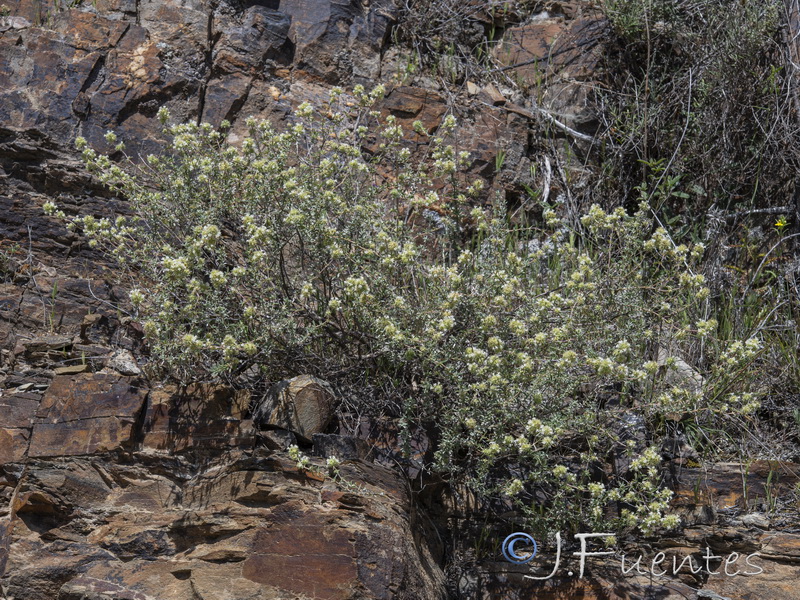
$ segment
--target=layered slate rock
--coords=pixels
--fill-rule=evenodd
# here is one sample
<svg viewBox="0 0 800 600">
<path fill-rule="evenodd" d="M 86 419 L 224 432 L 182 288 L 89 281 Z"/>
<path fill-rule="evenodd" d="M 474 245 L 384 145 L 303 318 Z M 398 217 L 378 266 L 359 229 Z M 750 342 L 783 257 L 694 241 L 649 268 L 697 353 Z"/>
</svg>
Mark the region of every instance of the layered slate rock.
<svg viewBox="0 0 800 600">
<path fill-rule="evenodd" d="M 388 40 L 391 25 L 397 16 L 397 6 L 386 0 L 367 2 L 359 0 L 325 1 L 307 0 L 283 0 L 280 4 L 280 10 L 292 18 L 290 37 L 296 48 L 295 64 L 299 70 L 332 83 L 372 83 L 380 76 L 380 58 L 381 52 Z"/>
<path fill-rule="evenodd" d="M 284 68 L 291 63 L 295 49 L 289 38 L 290 18 L 282 12 L 260 5 L 248 6 L 241 14 L 218 14 L 212 19 L 210 36 L 211 67 L 208 81 L 204 89 L 201 120 L 218 125 L 224 120 L 233 121 L 239 115 L 254 87 L 258 96 L 258 84 L 277 68 Z"/>
<path fill-rule="evenodd" d="M 427 526 L 416 521 L 409 491 L 401 477 L 387 469 L 358 461 L 343 463 L 338 480 L 325 476 L 321 461 L 313 460 L 311 472 L 299 471 L 283 452 L 249 457 L 235 454 L 209 462 L 196 474 L 183 473 L 166 457 L 129 465 L 110 465 L 89 457 L 49 466 L 40 462 L 35 475 L 24 482 L 3 584 L 10 594 L 28 600 L 126 598 L 161 598 L 193 600 L 200 597 L 222 600 L 297 598 L 432 599 L 444 597 L 444 578 L 436 555 L 422 534 Z"/>
<path fill-rule="evenodd" d="M 255 433 L 252 422 L 248 417 L 250 394 L 247 390 L 234 390 L 226 386 L 206 384 L 195 384 L 183 389 L 172 386 L 154 390 L 150 394 L 144 422 L 143 449 L 150 451 L 177 453 L 189 450 L 206 453 L 234 447 L 252 448 L 255 442 Z"/>
<path fill-rule="evenodd" d="M 441 94 L 416 87 L 408 86 L 400 86 L 391 90 L 381 105 L 383 117 L 390 114 L 397 119 L 399 124 L 406 128 L 408 138 L 417 141 L 421 139 L 413 130 L 412 126 L 415 121 L 419 121 L 428 134 L 434 133 L 441 123 L 443 117 L 447 111 L 447 106 Z"/>
<path fill-rule="evenodd" d="M 57 376 L 43 397 L 36 413 L 28 456 L 35 457 L 84 455 L 120 449 L 133 449 L 135 426 L 143 409 L 147 391 L 140 380 L 114 374 L 96 373 L 71 376 Z"/>
<path fill-rule="evenodd" d="M 28 392 L 18 392 L 7 396 L 0 396 L 0 438 L 0 465 L 7 463 L 22 461 L 26 454 L 33 420 L 41 398 L 40 394 Z"/>
<path fill-rule="evenodd" d="M 97 151 L 113 150 L 102 137 L 107 130 L 114 130 L 144 154 L 159 150 L 159 126 L 153 119 L 159 107 L 167 106 L 177 120 L 204 120 L 218 125 L 223 119 L 235 120 L 253 89 L 264 90 L 262 83 L 294 70 L 306 80 L 373 83 L 381 74 L 380 58 L 398 9 L 389 0 L 332 2 L 293 0 L 288 2 L 210 3 L 205 0 L 168 0 L 161 2 L 118 1 L 50 8 L 35 0 L 22 0 L 0 26 L 0 125 L 39 132 L 58 144 L 70 145 L 76 135 L 83 135 Z"/>
<path fill-rule="evenodd" d="M 746 465 L 741 463 L 718 463 L 702 469 L 699 464 L 692 466 L 681 465 L 677 460 L 672 466 L 676 483 L 676 494 L 674 505 L 681 507 L 690 507 L 703 506 L 724 511 L 733 509 L 747 511 L 749 507 L 757 505 L 770 499 L 786 498 L 800 482 L 800 465 L 778 461 L 758 460 Z"/>
</svg>

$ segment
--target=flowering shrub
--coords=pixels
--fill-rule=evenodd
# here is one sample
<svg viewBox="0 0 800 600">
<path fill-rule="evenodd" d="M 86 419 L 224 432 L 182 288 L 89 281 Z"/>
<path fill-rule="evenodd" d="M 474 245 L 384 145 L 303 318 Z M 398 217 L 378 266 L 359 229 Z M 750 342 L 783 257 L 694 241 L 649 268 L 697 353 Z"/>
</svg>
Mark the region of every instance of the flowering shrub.
<svg viewBox="0 0 800 600">
<path fill-rule="evenodd" d="M 69 222 L 127 266 L 137 282 L 129 297 L 143 324 L 155 365 L 180 380 L 224 377 L 237 382 L 255 369 L 266 381 L 309 372 L 351 391 L 362 385 L 362 411 L 398 410 L 405 422 L 432 421 L 440 432 L 435 467 L 452 478 L 464 479 L 487 498 L 513 503 L 543 529 L 581 525 L 637 527 L 646 532 L 677 523 L 667 512 L 671 493 L 663 487 L 653 433 L 668 420 L 702 422 L 752 411 L 758 396 L 746 384 L 760 344 L 755 338 L 726 345 L 714 340 L 715 324 L 705 312 L 708 290 L 695 268 L 703 247 L 675 246 L 665 229 L 654 229 L 646 203 L 634 215 L 618 209 L 608 214 L 595 205 L 572 230 L 550 209 L 541 228 L 511 227 L 501 198 L 488 209 L 473 206 L 483 187 L 461 172 L 468 156 L 457 151 L 452 135 L 455 119 L 446 117 L 422 161 L 411 157 L 402 128 L 390 117 L 383 120 L 369 107 L 381 94 L 356 89 L 350 105 L 336 88 L 325 106 L 300 105 L 284 132 L 263 121 L 249 120 L 249 135 L 236 148 L 209 125 L 167 125 L 169 114 L 160 112 L 170 144 L 163 156 L 150 156 L 135 176 L 78 142 L 89 166 L 102 181 L 129 198 L 135 217 L 114 220 L 74 216 Z M 685 385 L 670 375 L 679 352 L 693 344 L 704 346 L 701 384 Z M 634 414 L 650 427 L 649 439 L 625 439 L 619 420 Z M 605 472 L 601 467 L 614 457 L 624 457 L 628 467 Z M 46 208 L 66 218 L 53 204 Z"/>
</svg>

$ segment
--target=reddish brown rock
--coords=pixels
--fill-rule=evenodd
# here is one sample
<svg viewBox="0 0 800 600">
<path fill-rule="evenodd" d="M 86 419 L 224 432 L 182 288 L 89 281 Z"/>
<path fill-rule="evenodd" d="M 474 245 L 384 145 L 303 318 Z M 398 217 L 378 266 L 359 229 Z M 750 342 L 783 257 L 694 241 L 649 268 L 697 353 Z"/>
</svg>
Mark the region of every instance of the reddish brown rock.
<svg viewBox="0 0 800 600">
<path fill-rule="evenodd" d="M 32 424 L 40 399 L 40 395 L 35 393 L 18 392 L 10 395 L 0 396 L 0 465 L 11 462 L 18 462 L 24 459 L 27 452 Z"/>
<path fill-rule="evenodd" d="M 387 469 L 358 463 L 342 464 L 343 482 L 305 477 L 283 453 L 265 458 L 231 458 L 215 462 L 177 483 L 155 472 L 170 468 L 170 457 L 151 462 L 151 469 L 136 465 L 105 465 L 97 459 L 77 459 L 48 466 L 42 463 L 21 488 L 19 518 L 9 539 L 8 574 L 0 582 L 12 593 L 27 600 L 127 598 L 163 598 L 193 600 L 197 595 L 222 600 L 293 598 L 348 598 L 381 599 L 398 598 L 435 600 L 444 596 L 443 577 L 425 540 L 415 536 L 410 493 L 400 477 Z M 321 461 L 315 461 L 312 468 L 323 470 Z"/>
<path fill-rule="evenodd" d="M 98 548 L 85 544 L 60 540 L 44 543 L 30 540 L 14 543 L 10 550 L 6 575 L 3 582 L 5 591 L 12 597 L 36 600 L 51 600 L 59 598 L 59 591 L 65 583 L 76 576 L 95 560 L 113 560 L 113 555 Z"/>
<path fill-rule="evenodd" d="M 416 137 L 412 128 L 413 122 L 419 120 L 429 134 L 434 132 L 439 126 L 443 117 L 447 111 L 447 106 L 442 96 L 435 92 L 416 87 L 402 86 L 394 89 L 387 95 L 381 106 L 383 116 L 390 114 L 396 117 L 398 121 L 405 129 L 409 137 Z"/>
<path fill-rule="evenodd" d="M 30 437 L 30 429 L 18 429 L 0 428 L 0 465 L 7 463 L 21 461 L 25 456 L 28 449 L 28 444 Z"/>
<path fill-rule="evenodd" d="M 196 384 L 182 390 L 170 387 L 151 392 L 145 417 L 143 447 L 149 450 L 179 452 L 189 449 L 202 451 L 233 447 L 252 447 L 255 440 L 255 432 L 249 419 L 245 419 L 251 396 L 247 390 L 234 390 L 226 386 L 206 384 Z"/>
<path fill-rule="evenodd" d="M 221 18 L 214 23 L 219 38 L 214 47 L 215 72 L 220 73 L 241 73 L 255 78 L 260 70 L 264 68 L 266 60 L 276 61 L 282 64 L 289 64 L 293 56 L 291 43 L 288 38 L 291 20 L 285 13 L 259 5 L 249 6 L 242 14 L 225 19 Z"/>
<path fill-rule="evenodd" d="M 606 25 L 605 20 L 598 14 L 575 19 L 550 18 L 535 21 L 529 24 L 513 27 L 506 31 L 502 41 L 495 51 L 495 55 L 505 66 L 509 67 L 530 85 L 540 84 L 544 74 L 558 73 L 563 76 L 580 79 L 593 76 L 602 55 L 601 41 Z"/>
<path fill-rule="evenodd" d="M 528 24 L 509 28 L 495 51 L 495 56 L 515 78 L 541 98 L 541 107 L 561 122 L 580 131 L 592 132 L 596 119 L 590 98 L 592 85 L 585 85 L 595 77 L 603 54 L 603 40 L 608 24 L 601 15 L 594 13 L 573 19 L 553 18 L 541 19 Z"/>
<path fill-rule="evenodd" d="M 102 58 L 102 53 L 118 42 L 128 27 L 125 23 L 112 21 L 77 11 L 68 11 L 53 17 L 53 29 L 31 28 L 10 36 L 8 31 L 0 36 L 0 123 L 21 128 L 35 128 L 47 131 L 61 141 L 67 141 L 72 134 L 73 126 L 69 121 L 73 116 L 72 105 Z M 34 81 L 35 85 L 24 90 L 19 87 L 19 82 Z M 63 31 L 69 31 L 70 43 L 64 43 Z"/>
<path fill-rule="evenodd" d="M 35 416 L 41 398 L 39 394 L 23 392 L 19 392 L 8 395 L 0 396 L 0 426 L 10 428 L 30 428 L 32 421 Z"/>
<path fill-rule="evenodd" d="M 306 511 L 302 505 L 285 505 L 273 512 L 270 519 L 271 526 L 258 530 L 254 536 L 252 553 L 243 563 L 242 576 L 251 581 L 280 588 L 295 594 L 329 600 L 348 599 L 359 586 L 358 569 L 352 531 L 337 523 L 339 515 L 330 512 Z"/>
<path fill-rule="evenodd" d="M 142 410 L 147 392 L 140 381 L 132 378 L 98 373 L 56 377 L 44 396 L 36 414 L 29 453 L 30 457 L 82 455 L 125 448 L 131 449 L 134 441 L 135 424 Z"/>
<path fill-rule="evenodd" d="M 755 567 L 747 566 L 744 562 L 744 558 L 737 561 L 736 566 L 729 567 L 729 573 L 740 571 L 737 575 L 731 577 L 724 573 L 724 564 L 716 568 L 717 573 L 711 575 L 702 589 L 705 593 L 704 598 L 728 598 L 732 600 L 758 600 L 765 599 L 786 600 L 797 597 L 797 565 L 765 560 L 755 557 L 750 560 Z M 755 575 L 745 575 L 744 572 L 755 573 Z"/>
<path fill-rule="evenodd" d="M 676 506 L 707 505 L 719 510 L 738 508 L 747 510 L 751 507 L 765 501 L 770 497 L 774 499 L 786 495 L 800 480 L 800 465 L 776 461 L 755 461 L 748 465 L 737 463 L 720 463 L 704 468 L 692 468 L 676 465 L 675 469 L 678 480 L 675 502 Z"/>
<path fill-rule="evenodd" d="M 37 129 L 61 144 L 70 145 L 77 132 L 81 133 L 98 149 L 109 150 L 102 134 L 113 128 L 142 148 L 157 149 L 152 139 L 159 128 L 152 120 L 141 122 L 136 117 L 141 114 L 153 116 L 160 105 L 159 96 L 179 115 L 186 115 L 186 98 L 180 103 L 169 103 L 170 99 L 185 90 L 200 90 L 199 78 L 183 65 L 180 69 L 170 68 L 162 61 L 159 34 L 164 33 L 152 24 L 155 35 L 152 39 L 145 28 L 132 21 L 110 18 L 94 12 L 81 10 L 65 10 L 54 15 L 49 28 L 30 27 L 11 38 L 8 31 L 0 36 L 0 122 L 24 129 Z M 195 56 L 199 65 L 205 67 L 204 46 L 196 46 L 188 52 Z M 188 45 L 185 34 L 182 44 L 172 46 L 172 52 Z M 181 8 L 179 19 L 187 19 L 188 12 Z M 175 30 L 180 21 L 175 20 L 171 30 Z"/>
<path fill-rule="evenodd" d="M 792 533 L 772 532 L 763 535 L 760 541 L 762 545 L 760 552 L 765 556 L 769 556 L 785 560 L 800 560 L 800 534 Z"/>
<path fill-rule="evenodd" d="M 117 375 L 98 373 L 55 378 L 45 394 L 36 414 L 38 423 L 56 424 L 76 420 L 86 420 L 107 417 L 135 417 L 140 409 L 146 392 L 139 380 Z"/>
<path fill-rule="evenodd" d="M 387 0 L 374 0 L 368 3 L 357 0 L 345 0 L 340 2 L 309 0 L 284 0 L 280 5 L 280 11 L 291 17 L 290 38 L 295 47 L 295 68 L 313 77 L 339 83 L 350 82 L 373 83 L 380 74 L 380 53 L 387 41 L 391 23 L 397 13 L 397 7 Z"/>
</svg>

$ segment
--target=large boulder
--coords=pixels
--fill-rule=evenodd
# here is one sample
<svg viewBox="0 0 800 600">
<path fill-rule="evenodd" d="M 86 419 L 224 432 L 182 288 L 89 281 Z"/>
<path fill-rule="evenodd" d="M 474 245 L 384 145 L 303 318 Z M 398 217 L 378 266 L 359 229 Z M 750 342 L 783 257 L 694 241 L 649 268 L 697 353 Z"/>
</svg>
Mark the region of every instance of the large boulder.
<svg viewBox="0 0 800 600">
<path fill-rule="evenodd" d="M 309 375 L 301 375 L 288 380 L 281 381 L 271 387 L 253 412 L 253 422 L 263 429 L 278 428 L 290 430 L 308 442 L 314 434 L 323 433 L 332 418 L 335 401 L 333 392 L 328 383 Z"/>
</svg>

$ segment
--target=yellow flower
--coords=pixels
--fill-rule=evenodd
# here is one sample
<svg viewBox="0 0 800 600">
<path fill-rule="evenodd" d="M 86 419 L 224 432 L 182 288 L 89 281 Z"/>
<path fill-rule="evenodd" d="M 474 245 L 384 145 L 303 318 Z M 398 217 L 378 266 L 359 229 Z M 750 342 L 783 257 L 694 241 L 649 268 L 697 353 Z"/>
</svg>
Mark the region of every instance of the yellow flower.
<svg viewBox="0 0 800 600">
<path fill-rule="evenodd" d="M 785 216 L 781 215 L 775 223 L 774 226 L 780 231 L 781 231 L 786 227 L 788 226 L 788 222 Z"/>
</svg>

